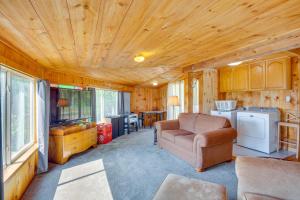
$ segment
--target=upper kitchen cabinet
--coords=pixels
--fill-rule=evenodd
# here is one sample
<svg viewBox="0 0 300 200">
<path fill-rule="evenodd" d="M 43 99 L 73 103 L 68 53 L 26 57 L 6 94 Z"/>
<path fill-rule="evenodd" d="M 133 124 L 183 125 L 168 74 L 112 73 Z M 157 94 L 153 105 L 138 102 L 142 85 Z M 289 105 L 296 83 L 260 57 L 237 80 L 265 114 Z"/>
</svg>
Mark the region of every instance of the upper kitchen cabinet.
<svg viewBox="0 0 300 200">
<path fill-rule="evenodd" d="M 232 90 L 235 91 L 245 91 L 249 90 L 249 65 L 238 65 L 240 66 L 233 67 L 232 70 Z"/>
<path fill-rule="evenodd" d="M 223 67 L 225 68 L 221 68 L 219 72 L 220 72 L 219 77 L 220 83 L 219 81 L 220 85 L 220 92 L 228 92 L 232 90 L 232 69 L 228 67 Z"/>
<path fill-rule="evenodd" d="M 267 90 L 276 90 L 291 89 L 291 57 L 278 57 L 276 58 L 261 60 L 240 65 L 233 67 L 225 67 L 220 69 L 220 92 L 248 91 Z"/>
<path fill-rule="evenodd" d="M 252 90 L 261 90 L 265 89 L 265 67 L 266 63 L 265 61 L 261 61 L 259 62 L 251 63 L 249 67 L 249 89 Z"/>
<path fill-rule="evenodd" d="M 290 89 L 291 87 L 291 62 L 290 58 L 286 57 L 284 58 L 280 58 L 269 60 L 266 61 L 266 71 L 265 75 L 266 83 L 266 89 Z"/>
</svg>

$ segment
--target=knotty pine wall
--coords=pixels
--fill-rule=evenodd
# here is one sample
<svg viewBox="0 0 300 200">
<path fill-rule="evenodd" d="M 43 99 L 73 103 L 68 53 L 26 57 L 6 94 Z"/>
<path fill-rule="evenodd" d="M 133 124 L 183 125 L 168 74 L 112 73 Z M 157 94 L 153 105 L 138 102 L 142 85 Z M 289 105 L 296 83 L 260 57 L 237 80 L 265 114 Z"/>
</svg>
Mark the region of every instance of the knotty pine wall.
<svg viewBox="0 0 300 200">
<path fill-rule="evenodd" d="M 131 112 L 133 112 L 137 114 L 140 112 L 145 111 L 158 111 L 156 110 L 162 111 L 166 111 L 167 109 L 167 85 L 165 85 L 158 88 L 140 87 L 134 87 L 133 91 L 131 93 Z M 148 114 L 144 119 L 144 125 L 149 127 L 150 123 L 150 119 Z M 166 119 L 166 112 L 163 117 Z"/>
<path fill-rule="evenodd" d="M 5 65 L 16 70 L 29 75 L 40 78 L 43 77 L 45 69 L 36 62 L 25 55 L 10 47 L 0 42 L 0 63 Z"/>
<path fill-rule="evenodd" d="M 197 102 L 199 106 L 199 112 L 209 114 L 211 110 L 215 108 L 215 102 L 218 98 L 218 71 L 215 69 L 203 69 L 203 70 L 196 72 L 192 73 L 190 72 L 186 75 L 187 79 L 185 82 L 185 112 L 189 112 L 189 113 L 193 112 L 193 103 L 194 105 L 193 98 L 193 80 L 196 79 L 199 81 L 199 102 Z"/>
<path fill-rule="evenodd" d="M 44 72 L 44 76 L 43 78 L 50 81 L 51 83 L 56 84 L 60 84 L 73 85 L 81 87 L 93 87 L 97 88 L 114 89 L 112 90 L 131 92 L 133 89 L 133 87 L 115 83 L 84 77 L 72 74 L 60 72 L 58 72 L 51 70 L 47 70 L 47 68 Z"/>
<path fill-rule="evenodd" d="M 158 88 L 140 87 L 134 87 L 131 93 L 131 112 L 138 113 L 142 111 L 148 111 L 159 110 L 166 111 L 167 109 L 167 105 L 166 107 L 167 101 L 167 85 L 165 85 Z"/>
</svg>

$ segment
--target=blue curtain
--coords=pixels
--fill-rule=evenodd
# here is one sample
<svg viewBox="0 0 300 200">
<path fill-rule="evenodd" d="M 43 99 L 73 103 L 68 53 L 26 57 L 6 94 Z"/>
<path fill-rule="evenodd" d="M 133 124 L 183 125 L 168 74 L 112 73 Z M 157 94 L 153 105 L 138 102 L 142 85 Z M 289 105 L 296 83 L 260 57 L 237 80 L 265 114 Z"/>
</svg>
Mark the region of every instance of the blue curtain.
<svg viewBox="0 0 300 200">
<path fill-rule="evenodd" d="M 118 92 L 118 114 L 130 114 L 131 110 L 130 109 L 130 93 L 128 92 Z"/>
<path fill-rule="evenodd" d="M 48 151 L 49 135 L 50 113 L 50 85 L 48 81 L 43 80 L 39 80 L 37 83 L 37 120 L 38 142 L 38 173 L 48 172 Z"/>
</svg>

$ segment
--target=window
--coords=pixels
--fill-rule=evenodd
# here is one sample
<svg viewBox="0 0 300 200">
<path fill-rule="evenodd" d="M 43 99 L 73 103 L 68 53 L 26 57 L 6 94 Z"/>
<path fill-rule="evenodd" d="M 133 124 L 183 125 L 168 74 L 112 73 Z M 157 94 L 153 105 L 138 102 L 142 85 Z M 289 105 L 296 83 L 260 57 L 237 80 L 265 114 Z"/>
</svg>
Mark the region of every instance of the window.
<svg viewBox="0 0 300 200">
<path fill-rule="evenodd" d="M 4 134 L 2 136 L 4 142 L 3 145 L 5 154 L 4 157 L 4 165 L 7 165 L 11 163 L 15 160 L 26 150 L 32 145 L 34 140 L 33 135 L 34 131 L 33 122 L 34 115 L 33 114 L 34 82 L 32 78 L 26 76 L 5 68 L 1 66 L 1 114 L 2 130 Z"/>
<path fill-rule="evenodd" d="M 182 80 L 174 82 L 168 84 L 168 97 L 171 96 L 178 96 L 179 102 L 179 106 L 175 106 L 173 111 L 173 107 L 172 106 L 168 106 L 167 113 L 167 118 L 170 119 L 174 119 L 174 117 L 177 118 L 179 114 L 180 113 L 184 112 L 184 81 Z"/>
<path fill-rule="evenodd" d="M 193 81 L 193 111 L 194 113 L 198 113 L 199 111 L 199 80 L 195 79 Z"/>
<path fill-rule="evenodd" d="M 81 107 L 80 105 L 81 111 L 81 118 L 87 118 L 92 116 L 91 104 L 92 100 L 92 95 L 90 91 L 82 91 L 81 94 L 81 101 L 80 99 Z"/>
<path fill-rule="evenodd" d="M 90 90 L 86 90 L 66 89 L 59 89 L 59 98 L 63 98 L 68 100 L 69 102 L 69 106 L 65 107 L 60 107 L 59 110 L 60 115 L 59 116 L 60 120 L 67 119 L 72 120 L 82 118 L 92 118 L 92 91 Z"/>
<path fill-rule="evenodd" d="M 96 121 L 99 122 L 104 121 L 104 119 L 106 116 L 113 115 L 117 115 L 118 113 L 118 92 L 116 91 L 106 90 L 100 89 L 96 89 Z"/>
</svg>

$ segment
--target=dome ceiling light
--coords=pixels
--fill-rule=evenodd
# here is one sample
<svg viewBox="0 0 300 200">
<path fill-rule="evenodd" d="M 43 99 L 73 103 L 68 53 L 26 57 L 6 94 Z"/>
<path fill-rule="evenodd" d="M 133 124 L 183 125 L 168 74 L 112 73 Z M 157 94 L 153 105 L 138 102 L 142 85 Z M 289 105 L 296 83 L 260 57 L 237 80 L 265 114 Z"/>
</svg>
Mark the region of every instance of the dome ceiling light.
<svg viewBox="0 0 300 200">
<path fill-rule="evenodd" d="M 157 81 L 153 81 L 152 84 L 153 86 L 157 86 L 158 84 L 158 82 Z"/>
<path fill-rule="evenodd" d="M 134 61 L 140 63 L 144 61 L 145 60 L 144 56 L 140 55 L 139 56 L 135 56 L 134 59 Z"/>
</svg>

